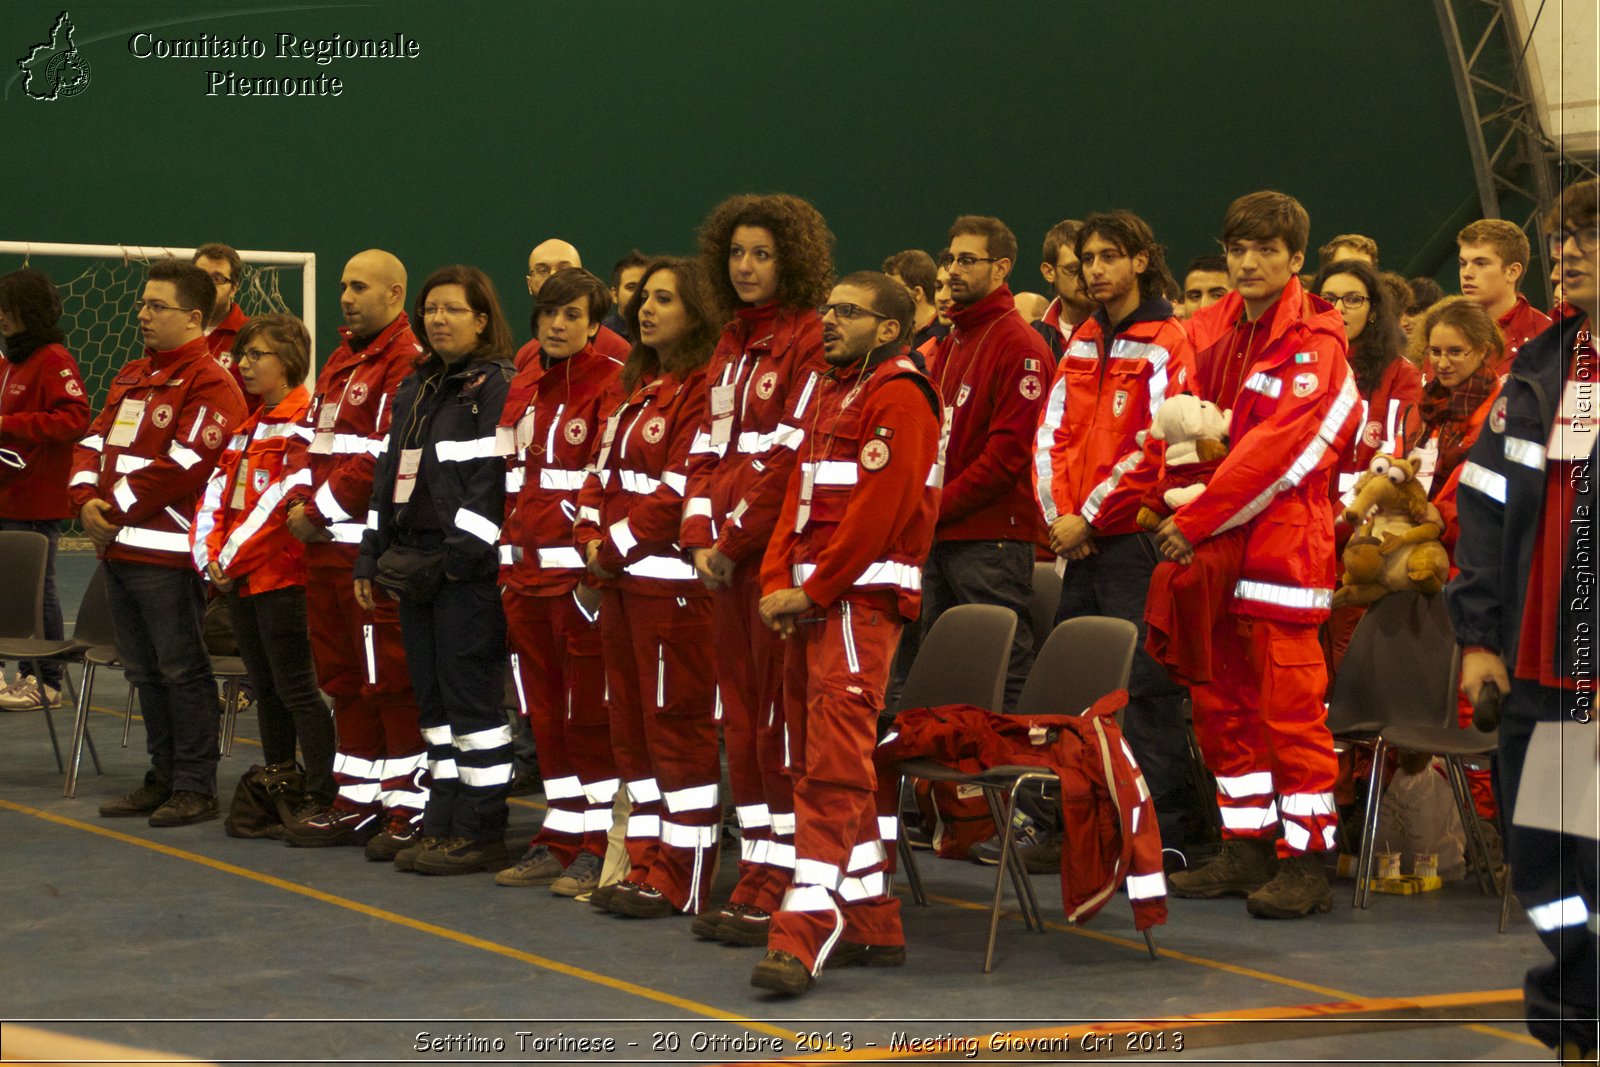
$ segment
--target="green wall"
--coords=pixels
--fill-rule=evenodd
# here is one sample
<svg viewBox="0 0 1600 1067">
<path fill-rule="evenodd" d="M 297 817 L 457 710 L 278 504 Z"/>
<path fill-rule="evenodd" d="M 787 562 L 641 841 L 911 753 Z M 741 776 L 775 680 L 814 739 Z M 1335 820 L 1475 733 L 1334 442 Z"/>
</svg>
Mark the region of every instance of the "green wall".
<svg viewBox="0 0 1600 1067">
<path fill-rule="evenodd" d="M 1042 288 L 1034 264 L 1042 231 L 1061 217 L 1123 206 L 1147 216 L 1176 264 L 1207 251 L 1230 198 L 1269 185 L 1298 195 L 1313 215 L 1313 244 L 1347 229 L 1375 235 L 1390 269 L 1402 269 L 1473 196 L 1472 172 L 1433 8 L 1427 0 L 1346 0 L 1342 4 L 1118 1 L 729 0 L 243 5 L 80 2 L 68 7 L 92 81 L 80 95 L 47 103 L 24 98 L 14 61 L 47 36 L 61 4 L 9 0 L 3 22 L 4 239 L 186 245 L 217 238 L 244 248 L 312 250 L 320 257 L 323 352 L 333 335 L 337 274 L 350 253 L 373 244 L 400 254 L 416 280 L 446 261 L 477 263 L 495 276 L 519 336 L 526 331 L 525 257 L 532 242 L 553 233 L 573 240 L 600 274 L 624 250 L 689 252 L 697 223 L 719 198 L 738 191 L 788 191 L 813 200 L 838 234 L 841 269 L 876 266 L 884 254 L 915 244 L 936 251 L 951 217 L 965 211 L 1000 215 L 1022 242 L 1021 288 Z M 151 27 L 158 36 L 298 34 L 302 37 L 410 35 L 422 48 L 417 60 L 135 60 L 127 38 Z M 247 74 L 338 75 L 346 84 L 340 99 L 207 98 L 205 70 L 231 68 Z"/>
</svg>

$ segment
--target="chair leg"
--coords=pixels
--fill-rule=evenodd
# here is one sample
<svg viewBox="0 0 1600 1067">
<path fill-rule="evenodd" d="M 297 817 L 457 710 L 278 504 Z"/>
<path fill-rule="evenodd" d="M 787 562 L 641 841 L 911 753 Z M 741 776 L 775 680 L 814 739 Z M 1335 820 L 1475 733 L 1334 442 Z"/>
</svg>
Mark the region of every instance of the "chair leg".
<svg viewBox="0 0 1600 1067">
<path fill-rule="evenodd" d="M 39 680 L 37 687 L 39 694 L 39 706 L 45 720 L 58 768 L 58 772 L 65 773 L 66 769 L 52 715 L 45 695 L 43 682 Z"/>
<path fill-rule="evenodd" d="M 241 682 L 236 679 L 231 679 L 224 684 L 224 696 L 225 706 L 223 718 L 223 733 L 221 754 L 226 757 L 232 757 L 237 726 L 238 710 L 238 698 L 241 688 Z"/>
<path fill-rule="evenodd" d="M 1504 867 L 1503 876 L 1504 880 L 1501 893 L 1501 905 L 1498 928 L 1498 933 L 1503 934 L 1507 931 L 1511 907 L 1511 868 L 1508 862 Z"/>
<path fill-rule="evenodd" d="M 1160 959 L 1160 955 L 1153 936 L 1153 932 L 1149 929 L 1146 929 L 1143 935 L 1150 957 L 1154 960 Z"/>
<path fill-rule="evenodd" d="M 906 838 L 903 822 L 898 811 L 896 815 L 898 833 L 897 840 L 898 854 L 901 860 L 914 904 L 928 908 L 929 904 L 923 885 L 919 868 L 914 854 L 914 850 Z"/>
<path fill-rule="evenodd" d="M 1383 763 L 1388 751 L 1388 744 L 1380 738 L 1374 746 L 1369 784 L 1369 792 L 1366 803 L 1362 839 L 1357 865 L 1355 894 L 1353 906 L 1362 909 L 1368 907 L 1370 896 L 1370 884 L 1375 860 L 1377 824 L 1381 810 L 1382 776 Z"/>
<path fill-rule="evenodd" d="M 1009 872 L 1015 894 L 1026 925 L 1033 930 L 1042 931 L 1043 925 L 1033 898 L 1025 866 L 1019 859 L 1018 847 L 1011 833 L 1014 814 L 1015 788 L 1009 803 L 1003 810 L 1000 805 L 997 790 L 984 788 L 984 795 L 997 826 L 1004 820 L 1004 829 L 1002 833 L 1002 860 L 997 877 L 998 884 L 1000 874 Z"/>
<path fill-rule="evenodd" d="M 1001 846 L 990 917 L 989 929 L 983 968 L 985 973 L 991 973 L 1001 911 L 1003 889 L 1006 876 L 1011 867 L 1012 824 L 1008 805 L 1001 833 Z M 996 791 L 985 788 L 984 794 L 992 811 L 999 817 Z M 1018 901 L 1026 922 L 1031 927 L 1032 921 L 1026 901 L 1022 899 L 1022 893 L 1018 888 Z M 1016 799 L 1014 790 L 1011 803 Z M 1014 882 L 1017 873 L 1012 871 Z"/>
<path fill-rule="evenodd" d="M 1475 871 L 1481 895 L 1493 896 L 1493 875 L 1487 842 L 1482 833 L 1464 766 L 1459 757 L 1447 756 L 1445 760 L 1447 775 L 1459 817 L 1462 822 L 1465 840 L 1469 854 L 1468 859 Z"/>
<path fill-rule="evenodd" d="M 86 663 L 84 667 L 84 680 L 76 702 L 70 748 L 71 759 L 68 767 L 63 795 L 68 798 L 75 797 L 82 749 L 87 732 L 87 721 L 95 671 L 95 665 Z"/>
<path fill-rule="evenodd" d="M 68 665 L 63 662 L 62 669 L 62 675 L 65 688 L 75 709 L 78 703 L 78 686 L 73 682 Z M 97 774 L 104 774 L 92 737 L 86 725 L 84 739 L 87 745 Z M 72 758 L 78 758 L 75 753 Z"/>
<path fill-rule="evenodd" d="M 135 687 L 129 682 L 126 710 L 121 739 L 121 747 L 126 748 L 128 747 L 136 693 Z"/>
</svg>

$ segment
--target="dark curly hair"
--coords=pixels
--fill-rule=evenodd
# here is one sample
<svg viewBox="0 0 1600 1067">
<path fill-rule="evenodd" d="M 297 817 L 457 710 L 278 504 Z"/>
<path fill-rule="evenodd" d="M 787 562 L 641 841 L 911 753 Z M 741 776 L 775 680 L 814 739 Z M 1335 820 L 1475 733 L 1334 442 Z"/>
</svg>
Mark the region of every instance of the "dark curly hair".
<svg viewBox="0 0 1600 1067">
<path fill-rule="evenodd" d="M 1358 280 L 1367 291 L 1370 311 L 1367 321 L 1360 334 L 1349 346 L 1348 361 L 1362 396 L 1369 397 L 1378 386 L 1390 364 L 1402 356 L 1405 339 L 1398 325 L 1398 315 L 1390 290 L 1384 285 L 1379 273 L 1362 260 L 1345 259 L 1324 265 L 1317 273 L 1311 290 L 1320 296 L 1325 282 L 1338 275 L 1347 275 Z"/>
<path fill-rule="evenodd" d="M 733 231 L 740 226 L 759 226 L 770 231 L 777 246 L 778 286 L 775 301 L 785 307 L 816 307 L 826 300 L 835 279 L 833 253 L 836 238 L 819 212 L 808 201 L 786 194 L 739 194 L 724 201 L 713 210 L 699 230 L 700 258 L 724 323 L 732 318 L 734 311 L 743 305 L 729 278 L 728 261 Z"/>
</svg>

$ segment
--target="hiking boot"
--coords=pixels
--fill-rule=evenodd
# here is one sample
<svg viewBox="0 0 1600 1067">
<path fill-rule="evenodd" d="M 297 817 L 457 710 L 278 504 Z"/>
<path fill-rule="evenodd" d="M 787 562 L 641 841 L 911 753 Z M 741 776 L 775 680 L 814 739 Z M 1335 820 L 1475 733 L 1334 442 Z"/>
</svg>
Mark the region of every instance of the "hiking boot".
<svg viewBox="0 0 1600 1067">
<path fill-rule="evenodd" d="M 1022 848 L 1021 853 L 1027 872 L 1034 874 L 1060 873 L 1061 865 L 1061 858 L 1063 839 L 1059 832 L 1043 836 L 1040 840 Z"/>
<path fill-rule="evenodd" d="M 172 794 L 170 784 L 146 783 L 133 791 L 115 800 L 102 804 L 99 809 L 99 816 L 107 818 L 145 816 L 149 816 L 166 803 Z"/>
<path fill-rule="evenodd" d="M 0 691 L 0 711 L 9 712 L 23 712 L 41 709 L 40 684 L 34 677 L 23 676 Z M 43 690 L 48 708 L 58 709 L 62 706 L 59 690 L 48 685 L 44 685 Z"/>
<path fill-rule="evenodd" d="M 1194 899 L 1213 899 L 1225 896 L 1247 896 L 1271 881 L 1276 870 L 1274 844 L 1268 840 L 1234 838 L 1224 842 L 1220 856 L 1198 868 L 1173 874 L 1167 881 L 1172 896 Z"/>
<path fill-rule="evenodd" d="M 824 970 L 855 966 L 878 967 L 897 967 L 905 965 L 906 949 L 904 945 L 873 945 L 840 940 L 825 962 Z"/>
<path fill-rule="evenodd" d="M 495 877 L 495 884 L 503 886 L 522 887 L 550 885 L 563 875 L 562 863 L 545 844 L 531 846 L 516 864 L 500 871 Z"/>
<path fill-rule="evenodd" d="M 661 891 L 647 884 L 622 882 L 618 884 L 617 892 L 609 899 L 608 908 L 612 913 L 634 918 L 645 919 L 661 918 L 676 914 L 677 910 Z"/>
<path fill-rule="evenodd" d="M 484 841 L 476 841 L 463 838 L 453 838 L 442 842 L 417 856 L 413 868 L 417 873 L 431 875 L 458 875 L 489 871 L 499 872 L 511 864 L 510 856 L 503 839 L 495 838 Z"/>
<path fill-rule="evenodd" d="M 1321 858 L 1315 853 L 1298 853 L 1280 860 L 1275 878 L 1247 896 L 1247 909 L 1251 915 L 1262 918 L 1291 919 L 1329 911 L 1332 905 L 1332 893 Z"/>
<path fill-rule="evenodd" d="M 551 883 L 551 893 L 566 897 L 575 897 L 598 888 L 604 862 L 601 857 L 592 852 L 581 851 L 561 875 Z"/>
<path fill-rule="evenodd" d="M 750 981 L 752 986 L 793 997 L 802 995 L 812 987 L 815 981 L 810 972 L 796 956 L 780 950 L 769 950 L 753 970 Z"/>
<path fill-rule="evenodd" d="M 365 845 L 365 856 L 370 862 L 391 862 L 402 851 L 421 840 L 420 816 L 413 817 L 400 810 L 394 810 L 389 813 L 387 822 L 382 832 L 371 838 Z"/>
<path fill-rule="evenodd" d="M 1012 839 L 1015 844 L 1023 848 L 1040 844 L 1044 836 L 1033 819 L 1021 811 L 1016 811 L 1012 820 Z M 968 858 L 973 862 L 985 865 L 999 865 L 1003 837 L 998 833 L 987 840 L 971 846 L 968 851 Z"/>
<path fill-rule="evenodd" d="M 719 923 L 716 933 L 717 939 L 726 944 L 753 947 L 764 947 L 767 943 L 771 922 L 771 915 L 767 911 L 751 906 L 744 906 L 737 911 L 723 917 Z"/>
<path fill-rule="evenodd" d="M 334 805 L 303 819 L 284 825 L 284 839 L 291 847 L 365 846 L 383 828 L 380 811 L 343 808 Z"/>
<path fill-rule="evenodd" d="M 590 906 L 600 911 L 609 913 L 611 902 L 622 885 L 629 884 L 622 881 L 598 886 L 590 893 L 588 902 Z"/>
<path fill-rule="evenodd" d="M 709 941 L 718 941 L 718 928 L 722 920 L 744 910 L 746 904 L 731 902 L 719 908 L 705 911 L 696 916 L 691 926 L 691 931 L 696 938 Z"/>
<path fill-rule="evenodd" d="M 416 872 L 416 860 L 424 853 L 437 847 L 444 839 L 437 837 L 429 837 L 425 836 L 419 838 L 415 843 L 399 851 L 393 858 L 394 867 L 400 871 Z"/>
<path fill-rule="evenodd" d="M 220 815 L 216 797 L 189 790 L 175 790 L 165 803 L 150 814 L 148 821 L 150 826 L 159 828 L 185 826 L 216 819 Z"/>
</svg>

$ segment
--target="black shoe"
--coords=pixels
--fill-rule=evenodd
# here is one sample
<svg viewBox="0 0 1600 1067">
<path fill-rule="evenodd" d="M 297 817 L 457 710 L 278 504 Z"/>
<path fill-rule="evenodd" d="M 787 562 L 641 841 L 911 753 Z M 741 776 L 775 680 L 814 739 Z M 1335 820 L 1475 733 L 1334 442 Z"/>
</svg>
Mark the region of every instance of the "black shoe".
<svg viewBox="0 0 1600 1067">
<path fill-rule="evenodd" d="M 603 912 L 609 913 L 611 909 L 610 905 L 621 886 L 628 883 L 620 881 L 599 886 L 590 892 L 588 903 L 591 907 Z"/>
<path fill-rule="evenodd" d="M 366 842 L 364 853 L 367 859 L 374 862 L 392 862 L 398 854 L 421 840 L 421 815 L 412 817 L 401 811 L 390 811 L 384 830 Z"/>
<path fill-rule="evenodd" d="M 284 838 L 288 844 L 295 847 L 364 846 L 377 835 L 383 827 L 381 812 L 361 809 L 345 809 L 334 805 L 305 819 L 284 825 Z"/>
<path fill-rule="evenodd" d="M 99 809 L 99 816 L 107 818 L 145 816 L 149 816 L 165 804 L 173 793 L 169 785 L 146 783 L 135 790 L 115 800 L 102 804 Z"/>
<path fill-rule="evenodd" d="M 855 966 L 878 967 L 902 967 L 906 960 L 906 949 L 904 945 L 891 946 L 865 944 L 840 940 L 825 962 L 824 970 Z"/>
<path fill-rule="evenodd" d="M 499 872 L 513 862 L 502 838 L 496 838 L 485 841 L 456 838 L 440 842 L 433 848 L 423 852 L 415 858 L 414 869 L 417 873 L 432 875 L 457 875 L 484 872 Z"/>
<path fill-rule="evenodd" d="M 393 864 L 396 870 L 415 873 L 417 860 L 422 854 L 435 848 L 440 844 L 442 839 L 435 837 L 424 837 L 419 838 L 416 842 L 401 850 L 393 857 Z"/>
<path fill-rule="evenodd" d="M 218 803 L 215 797 L 189 790 L 176 790 L 166 802 L 150 814 L 148 821 L 151 827 L 180 827 L 213 820 L 219 817 Z"/>
<path fill-rule="evenodd" d="M 731 902 L 719 908 L 705 911 L 696 917 L 691 925 L 691 931 L 694 936 L 702 940 L 713 941 L 719 940 L 717 931 L 722 919 L 744 909 L 745 905 Z"/>
<path fill-rule="evenodd" d="M 752 986 L 793 997 L 801 995 L 811 989 L 815 981 L 810 972 L 796 956 L 780 950 L 769 950 L 753 971 L 750 980 Z"/>
<path fill-rule="evenodd" d="M 618 890 L 610 899 L 608 908 L 613 913 L 633 918 L 646 919 L 662 918 L 676 914 L 677 910 L 661 891 L 647 884 L 633 883 L 618 883 Z"/>
</svg>

